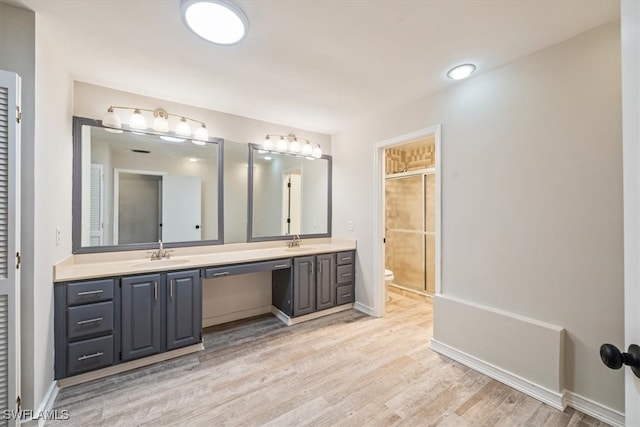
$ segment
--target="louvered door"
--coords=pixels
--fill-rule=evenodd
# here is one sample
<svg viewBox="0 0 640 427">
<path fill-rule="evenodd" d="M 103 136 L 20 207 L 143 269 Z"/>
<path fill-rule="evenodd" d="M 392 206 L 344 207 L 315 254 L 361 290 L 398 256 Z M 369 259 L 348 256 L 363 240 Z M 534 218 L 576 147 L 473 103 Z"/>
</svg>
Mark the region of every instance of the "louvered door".
<svg viewBox="0 0 640 427">
<path fill-rule="evenodd" d="M 19 198 L 19 156 L 20 126 L 18 122 L 20 91 L 20 78 L 14 73 L 0 71 L 0 412 L 4 410 L 16 411 L 20 387 L 19 374 L 19 277 L 18 273 L 19 263 Z M 15 419 L 7 421 L 0 419 L 0 425 L 18 425 Z"/>
</svg>

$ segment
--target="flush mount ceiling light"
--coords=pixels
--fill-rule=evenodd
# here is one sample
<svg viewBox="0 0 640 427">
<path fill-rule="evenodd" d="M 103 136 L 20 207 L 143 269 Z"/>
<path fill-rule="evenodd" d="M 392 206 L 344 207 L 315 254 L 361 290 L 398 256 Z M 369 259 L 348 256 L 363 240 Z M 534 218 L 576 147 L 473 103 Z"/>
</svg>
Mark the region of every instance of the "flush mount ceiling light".
<svg viewBox="0 0 640 427">
<path fill-rule="evenodd" d="M 267 134 L 261 147 L 263 152 L 269 152 L 274 151 L 301 156 L 311 159 L 322 157 L 322 151 L 320 145 L 297 138 L 294 134 L 283 135 Z M 274 144 L 274 138 L 276 141 Z"/>
<path fill-rule="evenodd" d="M 447 72 L 447 75 L 450 79 L 459 80 L 465 79 L 471 75 L 475 71 L 476 67 L 474 64 L 465 64 L 459 65 L 453 68 Z"/>
<path fill-rule="evenodd" d="M 212 43 L 222 45 L 232 45 L 238 43 L 243 40 L 246 36 L 248 28 L 248 21 L 246 15 L 239 7 L 227 0 L 181 0 L 180 7 L 182 19 L 189 29 L 203 39 Z"/>
<path fill-rule="evenodd" d="M 144 131 L 148 129 L 147 120 L 142 112 L 152 113 L 154 118 L 153 122 L 152 129 L 156 134 L 164 133 L 168 135 L 160 135 L 161 139 L 171 142 L 181 142 L 189 138 L 194 144 L 203 145 L 209 140 L 209 136 L 208 131 L 204 122 L 184 116 L 170 113 L 162 109 L 153 110 L 133 107 L 128 107 L 110 106 L 102 120 L 102 125 L 105 126 L 105 130 L 112 132 L 122 132 L 122 120 L 114 110 L 117 109 L 134 111 L 129 120 L 129 128 L 135 130 L 140 130 Z M 169 117 L 173 116 L 179 119 L 174 132 L 170 132 Z M 193 135 L 189 122 L 194 122 L 197 126 Z"/>
</svg>

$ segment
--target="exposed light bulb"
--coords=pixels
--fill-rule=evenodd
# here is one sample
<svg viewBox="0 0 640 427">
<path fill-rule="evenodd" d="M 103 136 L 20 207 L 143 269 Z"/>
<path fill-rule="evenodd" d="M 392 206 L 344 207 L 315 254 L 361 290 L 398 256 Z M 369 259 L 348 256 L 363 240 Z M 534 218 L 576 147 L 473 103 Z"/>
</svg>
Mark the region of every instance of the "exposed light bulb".
<svg viewBox="0 0 640 427">
<path fill-rule="evenodd" d="M 176 126 L 175 133 L 180 136 L 188 137 L 191 136 L 191 129 L 187 121 L 186 120 L 183 116 Z"/>
<path fill-rule="evenodd" d="M 286 151 L 288 147 L 288 145 L 286 141 L 283 136 L 281 136 L 276 145 L 276 150 L 281 151 Z"/>
<path fill-rule="evenodd" d="M 129 126 L 133 129 L 146 130 L 147 128 L 147 123 L 145 118 L 142 113 L 139 109 L 135 109 L 134 112 L 131 117 L 129 122 Z"/>
</svg>

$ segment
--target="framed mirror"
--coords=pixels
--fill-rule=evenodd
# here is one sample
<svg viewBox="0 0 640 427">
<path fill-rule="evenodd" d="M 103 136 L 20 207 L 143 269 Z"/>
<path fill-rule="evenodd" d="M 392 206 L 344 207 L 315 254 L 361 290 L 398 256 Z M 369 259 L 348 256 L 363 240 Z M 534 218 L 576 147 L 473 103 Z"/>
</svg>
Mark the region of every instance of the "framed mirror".
<svg viewBox="0 0 640 427">
<path fill-rule="evenodd" d="M 205 145 L 195 145 L 189 139 L 167 138 L 164 134 L 104 128 L 98 120 L 73 117 L 74 166 L 73 175 L 73 253 L 83 253 L 156 248 L 160 239 L 168 247 L 219 244 L 223 242 L 222 179 L 223 169 L 222 138 L 210 138 Z"/>
<path fill-rule="evenodd" d="M 248 202 L 249 208 L 248 233 L 249 241 L 283 240 L 299 234 L 300 238 L 331 237 L 331 176 L 332 166 L 331 157 L 325 155 L 318 159 L 274 151 L 263 151 L 260 146 L 251 144 L 249 151 L 249 189 Z"/>
</svg>

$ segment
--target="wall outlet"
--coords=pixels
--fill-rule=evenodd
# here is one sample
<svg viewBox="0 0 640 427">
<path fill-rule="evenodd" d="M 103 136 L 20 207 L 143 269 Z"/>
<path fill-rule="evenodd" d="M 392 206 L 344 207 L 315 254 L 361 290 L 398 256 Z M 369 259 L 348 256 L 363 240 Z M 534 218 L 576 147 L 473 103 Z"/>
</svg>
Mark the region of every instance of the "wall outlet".
<svg viewBox="0 0 640 427">
<path fill-rule="evenodd" d="M 61 243 L 61 229 L 60 227 L 56 227 L 56 246 L 60 245 Z"/>
<path fill-rule="evenodd" d="M 354 221 L 352 220 L 348 222 L 348 230 L 350 231 L 354 231 Z"/>
</svg>

